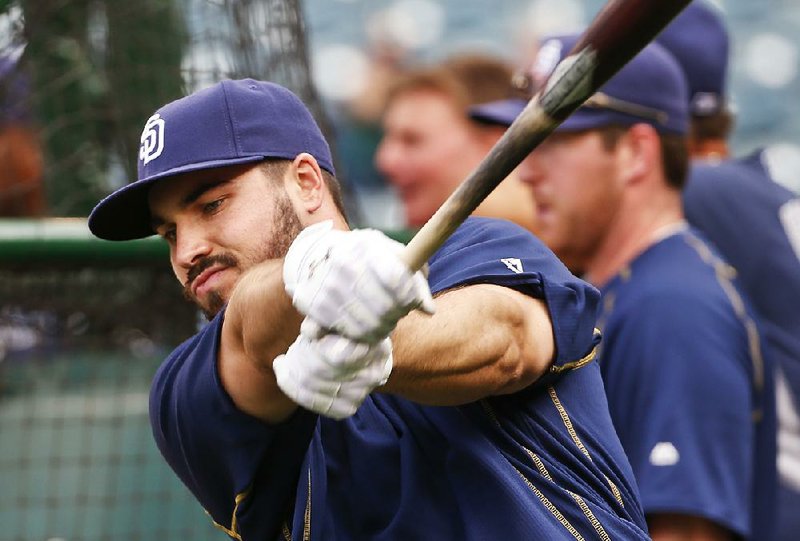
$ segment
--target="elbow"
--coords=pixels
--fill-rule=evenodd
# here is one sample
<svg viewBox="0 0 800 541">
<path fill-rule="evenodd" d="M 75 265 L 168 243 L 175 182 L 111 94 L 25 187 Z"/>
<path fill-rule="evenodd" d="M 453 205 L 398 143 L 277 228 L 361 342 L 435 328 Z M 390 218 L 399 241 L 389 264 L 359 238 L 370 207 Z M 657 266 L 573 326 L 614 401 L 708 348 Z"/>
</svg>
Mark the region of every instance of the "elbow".
<svg viewBox="0 0 800 541">
<path fill-rule="evenodd" d="M 555 347 L 552 325 L 547 307 L 543 301 L 524 296 L 516 292 L 504 291 L 506 297 L 504 316 L 504 324 L 494 326 L 498 330 L 495 354 L 496 394 L 509 394 L 520 391 L 533 384 L 548 371 L 554 359 Z M 514 299 L 514 303 L 507 303 L 508 299 Z"/>
<path fill-rule="evenodd" d="M 509 345 L 498 359 L 494 367 L 496 383 L 496 391 L 492 394 L 511 394 L 525 389 L 541 377 L 550 365 L 549 359 L 543 360 L 523 342 L 515 341 Z"/>
<path fill-rule="evenodd" d="M 494 394 L 510 394 L 524 389 L 535 382 L 542 375 L 543 371 L 537 368 L 538 363 L 534 362 L 530 357 L 525 355 L 517 348 L 511 347 L 503 357 L 499 359 L 495 365 L 497 387 Z"/>
<path fill-rule="evenodd" d="M 508 334 L 504 344 L 499 353 L 494 367 L 497 385 L 496 394 L 510 394 L 522 390 L 536 382 L 552 365 L 555 348 L 552 339 L 552 335 L 548 332 L 532 332 L 529 326 L 523 324 L 514 329 L 514 332 Z"/>
</svg>

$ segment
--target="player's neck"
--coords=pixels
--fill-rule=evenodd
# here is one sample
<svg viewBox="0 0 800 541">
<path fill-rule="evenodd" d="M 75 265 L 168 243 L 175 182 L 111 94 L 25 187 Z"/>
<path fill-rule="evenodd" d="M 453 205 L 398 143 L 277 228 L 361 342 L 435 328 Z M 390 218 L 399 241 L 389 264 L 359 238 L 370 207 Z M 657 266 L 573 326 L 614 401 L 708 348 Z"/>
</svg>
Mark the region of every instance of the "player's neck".
<svg viewBox="0 0 800 541">
<path fill-rule="evenodd" d="M 609 229 L 597 251 L 587 267 L 584 278 L 597 287 L 602 287 L 649 247 L 661 240 L 675 228 L 683 224 L 684 219 L 679 192 L 672 190 L 666 190 L 659 194 L 650 194 L 650 199 L 645 202 L 630 201 L 628 209 L 619 212 L 618 217 Z"/>
<path fill-rule="evenodd" d="M 706 139 L 702 140 L 691 140 L 689 146 L 690 157 L 693 159 L 708 161 L 720 161 L 728 158 L 730 154 L 728 145 L 726 141 L 722 139 Z"/>
</svg>

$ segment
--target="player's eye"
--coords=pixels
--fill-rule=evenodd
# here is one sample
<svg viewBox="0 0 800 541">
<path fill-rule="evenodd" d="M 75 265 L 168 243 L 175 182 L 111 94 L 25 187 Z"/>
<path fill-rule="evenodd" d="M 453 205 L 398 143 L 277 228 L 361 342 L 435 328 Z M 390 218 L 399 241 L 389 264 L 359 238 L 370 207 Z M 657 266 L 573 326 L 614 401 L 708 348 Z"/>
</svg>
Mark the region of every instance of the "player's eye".
<svg viewBox="0 0 800 541">
<path fill-rule="evenodd" d="M 218 211 L 222 204 L 225 198 L 219 198 L 204 204 L 202 208 L 204 214 L 212 214 L 217 211 Z"/>
<path fill-rule="evenodd" d="M 176 228 L 172 227 L 172 228 L 165 229 L 164 231 L 159 234 L 166 240 L 171 243 L 175 242 L 177 237 L 176 232 Z"/>
</svg>

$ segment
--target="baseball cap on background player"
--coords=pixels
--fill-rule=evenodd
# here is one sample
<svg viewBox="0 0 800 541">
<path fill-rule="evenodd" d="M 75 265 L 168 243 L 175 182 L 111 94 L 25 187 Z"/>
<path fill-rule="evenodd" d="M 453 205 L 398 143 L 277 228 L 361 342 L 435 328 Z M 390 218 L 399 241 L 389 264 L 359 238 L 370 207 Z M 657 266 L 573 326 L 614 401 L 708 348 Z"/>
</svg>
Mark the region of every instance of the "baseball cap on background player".
<svg viewBox="0 0 800 541">
<path fill-rule="evenodd" d="M 307 152 L 316 158 L 322 168 L 335 175 L 329 146 L 309 111 L 299 98 L 287 89 L 277 84 L 250 79 L 226 80 L 165 105 L 147 120 L 141 138 L 137 180 L 117 190 L 98 203 L 89 216 L 88 225 L 93 235 L 108 240 L 129 240 L 153 235 L 147 198 L 150 187 L 157 181 L 182 173 L 239 164 L 253 163 L 268 158 L 294 159 L 300 153 Z"/>
<path fill-rule="evenodd" d="M 618 72 L 582 106 L 572 113 L 555 131 L 560 132 L 575 132 L 615 125 L 629 126 L 638 123 L 649 123 L 659 132 L 684 135 L 688 130 L 688 90 L 685 76 L 675 59 L 659 45 L 651 43 Z M 558 64 L 577 42 L 579 34 L 549 37 L 543 40 L 530 69 L 524 78 L 531 95 L 541 87 Z M 513 98 L 480 105 L 470 109 L 470 116 L 478 121 L 493 124 L 510 125 L 527 104 L 527 99 Z"/>
<path fill-rule="evenodd" d="M 729 57 L 729 36 L 720 11 L 713 6 L 700 0 L 696 0 L 683 9 L 655 40 L 670 52 L 683 69 L 689 86 L 690 114 L 697 116 L 710 116 L 721 112 L 726 106 L 726 80 Z"/>
</svg>

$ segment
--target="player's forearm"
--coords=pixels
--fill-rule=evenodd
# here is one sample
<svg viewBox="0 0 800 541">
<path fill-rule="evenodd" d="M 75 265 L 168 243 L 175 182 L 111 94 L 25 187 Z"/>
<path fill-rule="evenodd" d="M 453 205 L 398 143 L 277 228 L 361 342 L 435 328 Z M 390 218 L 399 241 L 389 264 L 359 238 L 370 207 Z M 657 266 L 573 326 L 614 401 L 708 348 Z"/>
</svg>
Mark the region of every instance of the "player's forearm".
<svg viewBox="0 0 800 541">
<path fill-rule="evenodd" d="M 241 336 L 243 349 L 249 358 L 266 368 L 270 368 L 273 359 L 278 355 L 285 352 L 291 343 L 297 338 L 302 317 L 293 307 L 289 296 L 285 293 L 282 278 L 282 261 L 268 261 L 253 268 L 242 277 L 231 298 L 225 318 L 234 318 L 234 324 Z"/>
<path fill-rule="evenodd" d="M 492 395 L 512 393 L 528 386 L 544 373 L 552 361 L 554 349 L 550 320 L 543 303 L 508 289 L 489 285 L 476 285 L 447 293 L 437 298 L 437 313 L 431 317 L 414 312 L 401 321 L 392 337 L 394 348 L 394 369 L 388 383 L 380 391 L 401 395 L 417 402 L 434 405 L 453 405 L 467 403 Z"/>
<path fill-rule="evenodd" d="M 733 541 L 738 538 L 734 534 L 715 523 L 701 517 L 671 513 L 648 514 L 648 527 L 653 541 Z"/>
<path fill-rule="evenodd" d="M 243 276 L 233 292 L 226 311 L 222 340 L 218 357 L 219 370 L 223 385 L 239 409 L 268 422 L 281 422 L 298 407 L 278 388 L 272 366 L 275 357 L 285 352 L 298 335 L 302 318 L 293 307 L 283 287 L 281 261 L 267 261 L 251 269 Z"/>
</svg>

